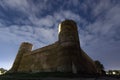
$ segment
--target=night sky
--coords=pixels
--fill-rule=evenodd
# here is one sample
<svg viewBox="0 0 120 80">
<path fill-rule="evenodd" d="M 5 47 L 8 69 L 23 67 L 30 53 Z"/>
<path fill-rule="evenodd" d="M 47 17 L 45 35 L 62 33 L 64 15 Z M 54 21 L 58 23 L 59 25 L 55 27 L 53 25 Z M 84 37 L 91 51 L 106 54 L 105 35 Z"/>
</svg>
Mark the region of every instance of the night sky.
<svg viewBox="0 0 120 80">
<path fill-rule="evenodd" d="M 104 65 L 105 69 L 105 70 L 114 69 L 120 69 L 120 0 L 0 0 L 0 68 L 10 69 L 16 56 L 18 50 L 21 43 L 24 42 L 29 42 L 33 44 L 34 45 L 33 50 L 53 43 L 58 40 L 58 24 L 62 21 L 66 19 L 71 19 L 75 21 L 76 21 L 78 27 L 80 42 L 82 49 L 94 60 L 98 60 Z"/>
</svg>

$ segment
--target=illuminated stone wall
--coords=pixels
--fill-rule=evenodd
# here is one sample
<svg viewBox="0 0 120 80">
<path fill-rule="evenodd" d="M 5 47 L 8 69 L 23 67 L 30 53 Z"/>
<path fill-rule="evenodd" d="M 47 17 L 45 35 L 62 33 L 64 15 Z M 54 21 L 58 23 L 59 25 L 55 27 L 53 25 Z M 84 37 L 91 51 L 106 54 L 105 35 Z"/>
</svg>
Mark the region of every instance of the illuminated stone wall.
<svg viewBox="0 0 120 80">
<path fill-rule="evenodd" d="M 46 46 L 42 48 L 36 49 L 38 50 L 31 51 L 31 45 L 27 46 L 21 46 L 12 68 L 11 69 L 10 71 L 13 72 L 67 72 L 80 73 L 93 74 L 97 73 L 97 71 L 93 60 L 81 49 L 79 39 L 76 23 L 74 21 L 70 20 L 64 20 L 59 26 L 59 33 L 58 38 L 60 39 L 56 42 L 50 45 Z"/>
</svg>

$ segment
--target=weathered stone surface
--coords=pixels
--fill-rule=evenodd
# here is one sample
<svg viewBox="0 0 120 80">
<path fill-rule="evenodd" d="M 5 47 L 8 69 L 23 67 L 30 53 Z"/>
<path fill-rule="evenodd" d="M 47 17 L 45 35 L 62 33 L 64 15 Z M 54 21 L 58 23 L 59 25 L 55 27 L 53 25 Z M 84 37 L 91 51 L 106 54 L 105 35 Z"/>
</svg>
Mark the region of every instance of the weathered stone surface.
<svg viewBox="0 0 120 80">
<path fill-rule="evenodd" d="M 27 42 L 23 42 L 20 47 L 17 55 L 13 65 L 10 71 L 13 72 L 17 72 L 18 69 L 21 64 L 21 59 L 22 61 L 23 55 L 24 55 L 31 52 L 32 48 L 32 44 Z"/>
<path fill-rule="evenodd" d="M 93 60 L 81 49 L 78 34 L 77 27 L 75 22 L 71 20 L 66 20 L 62 22 L 59 27 L 59 40 L 56 42 L 50 45 L 46 46 L 42 48 L 36 49 L 38 50 L 31 51 L 31 45 L 27 46 L 21 46 L 19 51 L 12 68 L 10 71 L 16 72 L 14 71 L 21 72 L 58 72 L 56 71 L 65 72 L 83 73 L 89 74 L 93 74 L 97 73 L 97 69 L 96 68 Z M 16 66 L 18 67 L 15 67 Z"/>
</svg>

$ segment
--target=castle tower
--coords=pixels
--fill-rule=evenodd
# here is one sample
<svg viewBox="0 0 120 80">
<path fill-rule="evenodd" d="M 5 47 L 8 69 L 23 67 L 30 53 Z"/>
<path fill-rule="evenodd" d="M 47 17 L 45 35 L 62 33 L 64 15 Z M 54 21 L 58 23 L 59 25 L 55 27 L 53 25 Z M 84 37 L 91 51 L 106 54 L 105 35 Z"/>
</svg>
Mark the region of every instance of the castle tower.
<svg viewBox="0 0 120 80">
<path fill-rule="evenodd" d="M 17 55 L 13 64 L 12 69 L 11 67 L 10 72 L 17 72 L 18 69 L 21 62 L 21 60 L 23 56 L 24 55 L 29 53 L 32 49 L 32 44 L 27 42 L 23 42 L 20 47 Z"/>
<path fill-rule="evenodd" d="M 76 68 L 80 68 L 78 66 L 79 63 L 77 63 L 78 61 L 77 57 L 79 57 L 76 55 L 80 54 L 80 44 L 79 39 L 78 32 L 76 24 L 73 20 L 66 20 L 62 22 L 59 26 L 59 39 L 60 47 L 61 47 L 59 51 L 59 53 L 63 56 L 61 60 L 58 61 L 62 64 L 60 65 L 65 65 L 63 66 L 62 67 L 63 71 L 70 72 L 75 72 L 73 71 L 77 72 L 79 70 Z"/>
<path fill-rule="evenodd" d="M 79 42 L 78 32 L 76 23 L 72 20 L 67 20 L 63 21 L 60 25 L 59 23 L 59 41 L 61 44 L 62 45 L 63 43 L 64 46 L 77 45 L 79 46 L 80 45 Z"/>
<path fill-rule="evenodd" d="M 58 41 L 53 44 L 47 46 L 31 51 L 32 47 L 32 44 L 26 42 L 22 43 L 19 49 L 18 53 L 14 62 L 13 66 L 9 72 L 42 72 L 42 71 L 44 72 L 49 71 L 54 72 L 58 71 L 59 72 L 70 72 L 84 74 L 95 74 L 97 71 L 94 61 L 81 49 L 79 39 L 77 27 L 76 23 L 72 20 L 66 20 L 62 22 L 61 22 L 59 26 L 59 30 Z"/>
<path fill-rule="evenodd" d="M 89 74 L 94 73 L 96 72 L 96 68 L 93 60 L 81 49 L 79 39 L 77 27 L 76 23 L 72 20 L 66 20 L 62 22 L 59 26 L 59 39 L 60 47 L 61 47 L 59 52 L 61 52 L 59 53 L 63 56 L 61 60 L 59 60 L 59 64 L 61 61 L 61 65 L 65 65 L 63 66 L 62 67 L 63 71 L 70 72 L 78 73 L 82 73 L 83 75 L 83 73 L 87 74 L 85 73 Z M 90 65 L 92 66 L 87 66 Z"/>
</svg>

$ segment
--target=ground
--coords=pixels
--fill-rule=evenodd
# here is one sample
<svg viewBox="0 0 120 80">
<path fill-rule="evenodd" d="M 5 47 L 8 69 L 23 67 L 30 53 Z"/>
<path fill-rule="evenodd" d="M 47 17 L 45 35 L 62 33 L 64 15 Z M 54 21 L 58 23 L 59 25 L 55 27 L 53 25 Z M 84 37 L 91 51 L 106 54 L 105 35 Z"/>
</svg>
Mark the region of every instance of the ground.
<svg viewBox="0 0 120 80">
<path fill-rule="evenodd" d="M 0 80 L 120 80 L 120 76 L 101 76 L 95 75 L 97 76 L 93 75 L 84 75 L 80 76 L 79 74 L 75 75 L 77 74 L 67 73 L 31 73 L 33 74 L 29 73 L 11 73 L 9 74 L 1 75 L 0 78 Z"/>
</svg>

